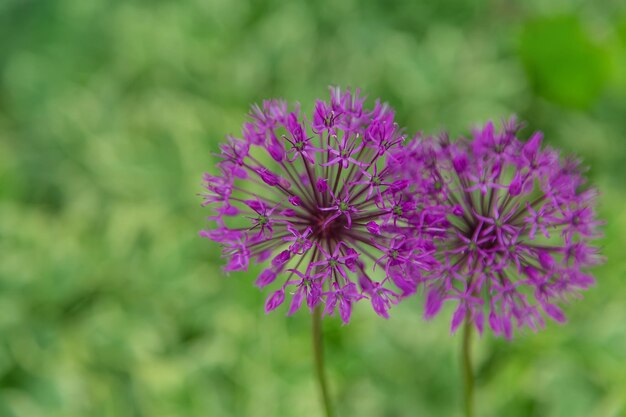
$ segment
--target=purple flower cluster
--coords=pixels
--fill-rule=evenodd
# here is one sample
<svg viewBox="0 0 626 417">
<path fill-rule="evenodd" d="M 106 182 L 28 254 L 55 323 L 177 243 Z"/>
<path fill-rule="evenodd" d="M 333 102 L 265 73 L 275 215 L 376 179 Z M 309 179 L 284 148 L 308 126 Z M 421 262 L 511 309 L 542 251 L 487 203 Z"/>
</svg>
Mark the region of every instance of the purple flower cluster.
<svg viewBox="0 0 626 417">
<path fill-rule="evenodd" d="M 590 245 L 590 240 L 599 236 L 595 209 L 596 190 L 586 187 L 577 159 L 561 158 L 556 150 L 542 147 L 542 133 L 534 133 L 525 144 L 517 138 L 520 127 L 513 118 L 504 125 L 502 132 L 497 133 L 491 123 L 474 132 L 472 139 L 460 139 L 452 144 L 445 136 L 437 139 L 417 137 L 400 152 L 394 153 L 398 160 L 397 168 L 410 185 L 405 191 L 418 211 L 428 213 L 430 228 L 442 230 L 436 239 L 438 265 L 423 279 L 426 290 L 425 317 L 430 318 L 437 314 L 445 301 L 456 303 L 451 326 L 453 332 L 466 319 L 482 333 L 485 319 L 495 334 L 511 338 L 513 326 L 537 329 L 544 325 L 544 314 L 558 322 L 565 322 L 565 316 L 556 303 L 594 284 L 594 279 L 583 270 L 602 261 L 597 248 Z"/>
<path fill-rule="evenodd" d="M 556 150 L 542 147 L 542 133 L 534 133 L 526 143 L 517 138 L 521 126 L 512 118 L 499 133 L 490 122 L 470 138 L 450 142 L 447 137 L 425 138 L 418 136 L 406 145 L 391 108 L 377 100 L 372 109 L 364 108 L 364 97 L 332 87 L 330 102 L 317 101 L 310 118 L 279 100 L 264 101 L 261 107 L 253 105 L 250 121 L 243 125 L 242 139 L 228 137 L 219 154 L 218 175 L 205 174 L 204 205 L 212 208 L 211 227 L 199 234 L 221 244 L 226 261 L 225 271 L 246 271 L 252 262 L 266 265 L 256 280 L 258 287 L 278 286 L 267 298 L 265 312 L 278 308 L 290 294 L 289 315 L 306 303 L 310 310 L 323 303 L 325 315 L 338 313 L 345 324 L 349 321 L 354 301 L 369 299 L 376 313 L 388 318 L 388 309 L 400 299 L 415 293 L 419 285 L 426 287 L 425 318 L 434 317 L 448 300 L 456 304 L 451 326 L 453 333 L 464 320 L 474 325 L 481 334 L 486 322 L 495 334 L 511 338 L 514 326 L 538 329 L 544 325 L 544 315 L 563 323 L 565 316 L 557 304 L 589 287 L 595 281 L 584 270 L 604 260 L 590 241 L 600 236 L 595 210 L 596 190 L 587 187 L 577 159 L 561 157 Z"/>
<path fill-rule="evenodd" d="M 278 282 L 278 288 L 268 296 L 265 309 L 268 313 L 283 303 L 287 294 L 291 295 L 289 315 L 298 310 L 305 301 L 310 309 L 324 302 L 324 314 L 333 315 L 337 309 L 343 322 L 349 322 L 353 302 L 368 298 L 376 313 L 387 318 L 389 307 L 401 298 L 415 292 L 424 272 L 430 270 L 435 263 L 431 229 L 426 218 L 406 192 L 407 182 L 397 170 L 390 168 L 397 162 L 390 156 L 401 147 L 404 137 L 394 121 L 394 113 L 387 105 L 377 101 L 372 109 L 364 109 L 364 97 L 332 87 L 330 102 L 317 101 L 310 120 L 297 109 L 291 112 L 284 101 L 271 100 L 252 108 L 250 121 L 244 124 L 241 140 L 230 136 L 221 149 L 218 175 L 205 175 L 204 205 L 211 206 L 214 225 L 199 234 L 222 244 L 227 264 L 224 271 L 246 271 L 251 263 L 269 263 L 255 281 L 260 288 Z"/>
</svg>

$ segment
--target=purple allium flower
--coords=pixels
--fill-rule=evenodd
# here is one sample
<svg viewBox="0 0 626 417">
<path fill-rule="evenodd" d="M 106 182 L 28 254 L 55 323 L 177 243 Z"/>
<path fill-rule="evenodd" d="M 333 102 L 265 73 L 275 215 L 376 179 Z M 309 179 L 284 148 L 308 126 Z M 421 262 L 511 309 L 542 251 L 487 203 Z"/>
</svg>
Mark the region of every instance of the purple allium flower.
<svg viewBox="0 0 626 417">
<path fill-rule="evenodd" d="M 276 309 L 291 295 L 290 315 L 305 303 L 310 309 L 325 302 L 324 314 L 331 315 L 338 311 L 342 322 L 349 322 L 353 302 L 369 298 L 375 313 L 388 318 L 388 308 L 402 297 L 414 293 L 423 273 L 434 265 L 432 233 L 426 220 L 404 193 L 407 182 L 400 180 L 400 173 L 392 174 L 390 153 L 402 147 L 404 137 L 394 121 L 394 113 L 388 106 L 377 101 L 373 109 L 364 108 L 364 97 L 332 87 L 330 103 L 318 100 L 309 119 L 298 110 L 289 112 L 286 102 L 275 100 L 265 101 L 261 107 L 253 106 L 250 121 L 243 126 L 243 139 L 228 137 L 219 154 L 218 175 L 205 174 L 204 205 L 211 207 L 213 227 L 199 234 L 221 244 L 226 262 L 225 271 L 246 271 L 251 263 L 269 262 L 255 283 L 262 288 L 277 282 L 278 288 L 268 296 L 265 308 L 266 312 Z"/>
<path fill-rule="evenodd" d="M 544 325 L 544 314 L 558 322 L 565 322 L 565 316 L 557 304 L 593 284 L 595 280 L 584 271 L 588 267 L 602 262 L 597 249 L 590 245 L 590 240 L 599 237 L 595 208 L 596 190 L 586 187 L 577 159 L 561 158 L 556 150 L 542 147 L 542 133 L 534 133 L 525 144 L 516 137 L 521 126 L 512 118 L 498 134 L 491 123 L 473 133 L 473 138 L 450 143 L 447 137 L 422 139 L 418 137 L 398 153 L 398 168 L 412 184 L 407 191 L 416 207 L 422 210 L 431 228 L 438 227 L 441 231 L 436 240 L 438 265 L 425 280 L 426 292 L 425 317 L 430 318 L 437 314 L 445 301 L 452 300 L 456 305 L 451 326 L 453 333 L 464 320 L 469 320 L 482 333 L 485 319 L 495 334 L 511 338 L 513 326 L 537 329 Z"/>
</svg>

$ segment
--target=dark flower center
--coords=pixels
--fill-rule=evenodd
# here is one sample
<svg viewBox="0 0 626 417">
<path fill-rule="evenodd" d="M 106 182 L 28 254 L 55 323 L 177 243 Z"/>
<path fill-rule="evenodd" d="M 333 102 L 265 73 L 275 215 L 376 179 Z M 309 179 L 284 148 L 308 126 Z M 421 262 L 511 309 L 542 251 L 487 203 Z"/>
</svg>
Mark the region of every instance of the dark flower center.
<svg viewBox="0 0 626 417">
<path fill-rule="evenodd" d="M 319 211 L 316 216 L 311 216 L 310 221 L 310 225 L 312 229 L 312 240 L 317 240 L 324 243 L 327 239 L 336 240 L 341 240 L 345 237 L 347 222 L 346 217 L 343 215 L 337 217 L 330 221 L 327 220 L 334 215 L 332 212 L 325 212 Z M 347 203 L 340 203 L 338 208 L 341 210 L 348 210 L 349 206 Z M 344 204 L 348 207 L 342 208 L 342 204 Z"/>
</svg>

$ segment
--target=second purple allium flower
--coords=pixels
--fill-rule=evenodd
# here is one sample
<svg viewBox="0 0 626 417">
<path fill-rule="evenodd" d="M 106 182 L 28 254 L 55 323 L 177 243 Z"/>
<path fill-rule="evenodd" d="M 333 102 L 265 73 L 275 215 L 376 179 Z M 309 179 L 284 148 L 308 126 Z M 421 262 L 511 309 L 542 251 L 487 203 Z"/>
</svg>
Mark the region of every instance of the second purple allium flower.
<svg viewBox="0 0 626 417">
<path fill-rule="evenodd" d="M 586 186 L 578 161 L 572 158 L 561 158 L 556 150 L 542 147 L 542 133 L 534 133 L 526 143 L 516 138 L 520 127 L 513 119 L 506 123 L 502 132 L 496 132 L 491 123 L 473 133 L 473 138 L 450 143 L 447 138 L 416 138 L 401 153 L 402 162 L 396 165 L 411 182 L 410 195 L 417 208 L 422 208 L 433 224 L 438 224 L 441 232 L 437 240 L 439 265 L 425 281 L 427 292 L 425 315 L 428 319 L 436 315 L 445 301 L 456 303 L 451 326 L 453 332 L 466 319 L 482 332 L 486 320 L 494 333 L 510 338 L 514 326 L 536 329 L 544 325 L 544 314 L 561 323 L 566 317 L 556 303 L 574 295 L 593 284 L 594 279 L 583 271 L 602 260 L 590 240 L 599 236 L 595 209 L 596 191 Z"/>
<path fill-rule="evenodd" d="M 394 113 L 388 106 L 377 101 L 373 109 L 364 108 L 364 97 L 332 88 L 330 103 L 317 100 L 312 116 L 308 119 L 299 110 L 289 111 L 285 102 L 272 100 L 252 108 L 251 121 L 243 126 L 243 139 L 230 138 L 222 145 L 217 175 L 205 174 L 204 204 L 212 208 L 214 227 L 201 232 L 202 236 L 221 243 L 227 260 L 226 271 L 246 271 L 251 263 L 270 263 L 258 276 L 257 285 L 263 288 L 278 281 L 278 288 L 266 300 L 266 311 L 274 310 L 291 294 L 289 314 L 295 313 L 305 301 L 310 309 L 324 302 L 326 315 L 337 311 L 344 322 L 349 322 L 353 302 L 368 298 L 377 314 L 388 318 L 388 308 L 401 297 L 414 293 L 424 271 L 429 269 L 434 261 L 430 227 L 404 191 L 407 183 L 397 171 L 389 168 L 396 162 L 389 157 L 392 151 L 401 147 L 403 136 L 394 121 Z"/>
</svg>

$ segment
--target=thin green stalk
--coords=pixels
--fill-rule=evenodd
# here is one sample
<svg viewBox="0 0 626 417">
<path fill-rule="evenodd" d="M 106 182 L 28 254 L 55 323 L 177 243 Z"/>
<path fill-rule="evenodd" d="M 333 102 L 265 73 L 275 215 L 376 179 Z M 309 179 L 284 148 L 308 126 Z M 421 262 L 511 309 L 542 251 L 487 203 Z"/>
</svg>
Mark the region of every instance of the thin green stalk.
<svg viewBox="0 0 626 417">
<path fill-rule="evenodd" d="M 324 365 L 323 343 L 321 319 L 322 319 L 322 311 L 321 306 L 316 306 L 312 315 L 312 340 L 315 366 L 319 387 L 321 400 L 324 408 L 326 417 L 332 417 L 334 416 L 330 400 Z"/>
<path fill-rule="evenodd" d="M 474 386 L 474 379 L 472 370 L 471 355 L 471 342 L 472 324 L 470 320 L 466 319 L 463 332 L 462 353 L 464 399 L 464 413 L 465 417 L 474 417 L 474 400 L 473 396 Z"/>
</svg>

